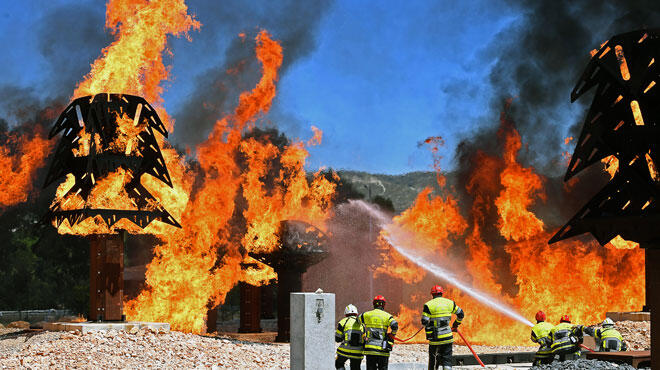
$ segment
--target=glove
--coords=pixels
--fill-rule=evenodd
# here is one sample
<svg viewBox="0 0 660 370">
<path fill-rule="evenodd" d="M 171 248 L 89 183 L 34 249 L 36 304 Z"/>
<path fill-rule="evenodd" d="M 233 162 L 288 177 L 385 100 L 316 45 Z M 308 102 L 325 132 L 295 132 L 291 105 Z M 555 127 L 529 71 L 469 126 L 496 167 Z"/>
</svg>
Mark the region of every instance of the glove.
<svg viewBox="0 0 660 370">
<path fill-rule="evenodd" d="M 452 332 L 456 332 L 460 323 L 459 323 L 455 321 L 454 321 L 452 325 L 452 329 L 451 327 Z"/>
</svg>

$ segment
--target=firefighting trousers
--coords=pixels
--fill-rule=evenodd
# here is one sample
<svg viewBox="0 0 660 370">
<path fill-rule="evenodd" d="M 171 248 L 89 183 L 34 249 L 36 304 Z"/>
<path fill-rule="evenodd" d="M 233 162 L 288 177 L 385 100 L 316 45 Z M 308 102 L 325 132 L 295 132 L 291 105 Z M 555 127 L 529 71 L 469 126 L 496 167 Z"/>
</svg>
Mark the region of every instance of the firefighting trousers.
<svg viewBox="0 0 660 370">
<path fill-rule="evenodd" d="M 360 368 L 361 363 L 362 359 L 356 359 L 345 357 L 341 355 L 338 354 L 336 358 L 335 364 L 335 368 L 338 369 L 345 369 L 344 365 L 345 365 L 346 361 L 350 361 L 350 370 L 359 370 Z"/>
<path fill-rule="evenodd" d="M 388 368 L 389 356 L 371 355 L 366 355 L 366 370 L 387 370 Z"/>
<path fill-rule="evenodd" d="M 446 343 L 448 344 L 436 345 L 429 345 L 429 355 L 428 370 L 436 370 L 440 368 L 440 366 L 445 367 L 452 367 L 452 352 L 453 350 L 452 343 Z"/>
</svg>

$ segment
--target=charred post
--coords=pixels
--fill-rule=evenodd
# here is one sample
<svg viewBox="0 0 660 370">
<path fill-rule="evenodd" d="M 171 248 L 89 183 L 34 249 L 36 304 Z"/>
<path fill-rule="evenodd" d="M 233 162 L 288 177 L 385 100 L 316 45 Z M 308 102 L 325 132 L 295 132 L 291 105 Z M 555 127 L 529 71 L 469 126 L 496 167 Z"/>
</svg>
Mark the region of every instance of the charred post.
<svg viewBox="0 0 660 370">
<path fill-rule="evenodd" d="M 257 333 L 262 332 L 260 320 L 261 316 L 261 288 L 244 282 L 239 283 L 240 297 L 240 325 L 238 331 L 240 333 Z"/>
<path fill-rule="evenodd" d="M 123 308 L 123 301 L 124 281 L 123 277 L 124 257 L 124 237 L 121 233 L 112 235 L 95 235 L 90 237 L 90 302 L 89 321 L 124 321 Z"/>
<path fill-rule="evenodd" d="M 290 336 L 290 293 L 302 291 L 302 274 L 311 266 L 321 261 L 328 255 L 327 248 L 327 238 L 324 233 L 312 225 L 299 221 L 286 220 L 281 222 L 279 234 L 279 244 L 276 249 L 270 253 L 252 254 L 254 258 L 272 267 L 278 275 L 277 307 L 278 325 L 278 333 L 275 341 L 282 342 L 289 342 Z"/>
</svg>

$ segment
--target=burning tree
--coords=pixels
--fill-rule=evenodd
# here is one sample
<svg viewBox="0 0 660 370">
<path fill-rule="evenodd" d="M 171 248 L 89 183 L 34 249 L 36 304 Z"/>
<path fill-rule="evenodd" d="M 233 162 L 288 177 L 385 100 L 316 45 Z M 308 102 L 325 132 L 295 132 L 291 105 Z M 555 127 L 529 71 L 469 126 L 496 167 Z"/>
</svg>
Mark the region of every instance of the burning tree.
<svg viewBox="0 0 660 370">
<path fill-rule="evenodd" d="M 49 135 L 51 139 L 61 132 L 65 132 L 57 149 L 45 182 L 45 187 L 66 176 L 67 180 L 60 188 L 47 216 L 54 221 L 58 229 L 65 219 L 71 229 L 91 216 L 98 232 L 112 232 L 116 223 L 125 218 L 142 229 L 155 219 L 180 228 L 180 224 L 158 202 L 141 183 L 142 175 L 149 174 L 171 187 L 172 183 L 155 135 L 154 130 L 167 137 L 168 133 L 156 112 L 143 98 L 133 95 L 103 94 L 75 99 L 59 117 Z"/>
<path fill-rule="evenodd" d="M 124 243 L 122 230 L 147 227 L 154 219 L 180 228 L 180 224 L 158 202 L 141 183 L 143 175 L 149 174 L 172 188 L 172 182 L 154 133 L 155 130 L 167 138 L 167 131 L 153 108 L 142 98 L 136 96 L 104 93 L 75 99 L 59 117 L 50 133 L 50 139 L 64 131 L 46 178 L 45 187 L 66 176 L 67 180 L 61 185 L 46 217 L 52 221 L 58 229 L 64 227 L 84 234 L 100 234 L 91 238 L 90 299 L 89 319 L 94 320 L 124 320 L 123 307 L 123 265 Z"/>
<path fill-rule="evenodd" d="M 596 92 L 583 126 L 582 131 L 565 176 L 566 181 L 595 162 L 606 159 L 617 164 L 611 181 L 592 198 L 575 216 L 552 237 L 550 243 L 589 232 L 603 245 L 616 237 L 640 243 L 646 254 L 646 304 L 655 314 L 651 316 L 652 329 L 652 363 L 654 367 L 660 366 L 660 337 L 657 330 L 660 320 L 657 310 L 660 306 L 660 275 L 656 266 L 660 261 L 658 218 L 660 214 L 660 178 L 657 167 L 660 160 L 658 133 L 660 122 L 660 93 L 655 86 L 660 78 L 660 69 L 655 59 L 660 57 L 660 29 L 634 31 L 614 36 L 593 53 L 590 62 L 571 95 L 573 102 L 596 85 Z"/>
</svg>

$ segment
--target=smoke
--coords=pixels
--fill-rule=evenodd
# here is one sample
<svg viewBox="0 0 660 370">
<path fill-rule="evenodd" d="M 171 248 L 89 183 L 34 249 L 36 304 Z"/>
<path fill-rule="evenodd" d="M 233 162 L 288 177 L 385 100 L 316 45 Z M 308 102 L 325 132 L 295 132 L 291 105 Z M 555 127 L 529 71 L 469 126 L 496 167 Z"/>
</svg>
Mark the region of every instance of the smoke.
<svg viewBox="0 0 660 370">
<path fill-rule="evenodd" d="M 589 94 L 576 102 L 570 104 L 570 93 L 590 59 L 589 51 L 597 48 L 613 35 L 647 27 L 660 26 L 660 3 L 646 0 L 621 2 L 613 0 L 560 1 L 548 0 L 537 1 L 509 0 L 510 6 L 522 14 L 521 18 L 499 33 L 487 54 L 497 58 L 489 78 L 495 93 L 486 123 L 459 143 L 455 155 L 457 166 L 456 176 L 459 190 L 465 189 L 478 163 L 486 158 L 499 157 L 503 150 L 503 140 L 492 140 L 513 127 L 522 135 L 523 147 L 518 157 L 525 166 L 533 166 L 536 172 L 546 176 L 544 186 L 547 197 L 545 202 L 539 202 L 535 209 L 549 228 L 556 227 L 570 218 L 596 191 L 608 179 L 597 166 L 593 166 L 568 185 L 564 184 L 563 177 L 568 161 L 561 156 L 564 151 L 572 154 L 574 142 L 564 146 L 564 139 L 568 136 L 578 137 L 591 98 Z M 463 190 L 461 203 L 465 210 L 472 209 L 469 196 Z M 486 225 L 495 223 L 498 217 L 493 209 L 487 212 Z M 500 189 L 477 189 L 476 192 L 486 191 L 485 196 L 496 196 Z M 504 111 L 508 128 L 495 118 Z M 486 233 L 495 237 L 496 229 Z"/>
<path fill-rule="evenodd" d="M 564 170 L 560 155 L 566 148 L 562 146 L 566 133 L 563 128 L 567 123 L 571 125 L 570 135 L 577 136 L 590 97 L 585 97 L 571 106 L 568 96 L 590 59 L 589 51 L 598 47 L 613 35 L 660 24 L 660 2 L 647 0 L 627 1 L 608 0 L 562 1 L 549 0 L 535 1 L 509 0 L 512 6 L 519 9 L 523 16 L 519 21 L 498 35 L 496 44 L 491 47 L 498 57 L 490 76 L 490 81 L 497 94 L 493 106 L 498 110 L 505 99 L 515 97 L 510 114 L 530 150 L 525 153 L 527 162 L 534 165 L 541 173 L 555 175 Z"/>
<path fill-rule="evenodd" d="M 211 2 L 207 4 L 197 4 L 192 0 L 190 5 L 203 25 L 200 35 L 195 37 L 195 43 L 200 44 L 212 51 L 218 48 L 218 44 L 227 45 L 222 58 L 214 65 L 196 77 L 195 89 L 174 116 L 178 123 L 173 136 L 173 141 L 191 148 L 205 139 L 216 121 L 235 106 L 241 92 L 249 89 L 260 76 L 259 64 L 254 55 L 254 38 L 259 28 L 267 29 L 282 44 L 285 54 L 282 66 L 280 70 L 281 76 L 297 61 L 310 54 L 316 47 L 316 35 L 321 19 L 331 5 L 331 0 L 303 2 L 288 0 L 281 2 L 265 2 L 257 4 L 250 2 L 237 1 L 229 2 Z M 290 123 L 298 119 L 287 112 L 279 112 L 275 108 L 270 114 L 270 119 L 277 121 L 282 118 Z M 220 38 L 220 35 L 231 37 L 230 41 Z"/>
<path fill-rule="evenodd" d="M 50 10 L 41 17 L 37 24 L 37 42 L 38 50 L 47 62 L 47 80 L 40 88 L 46 88 L 49 96 L 67 99 L 71 96 L 76 85 L 89 71 L 91 64 L 100 53 L 100 51 L 112 41 L 112 37 L 109 33 L 105 32 L 103 8 L 89 4 L 82 4 L 76 3 L 63 5 Z"/>
</svg>

